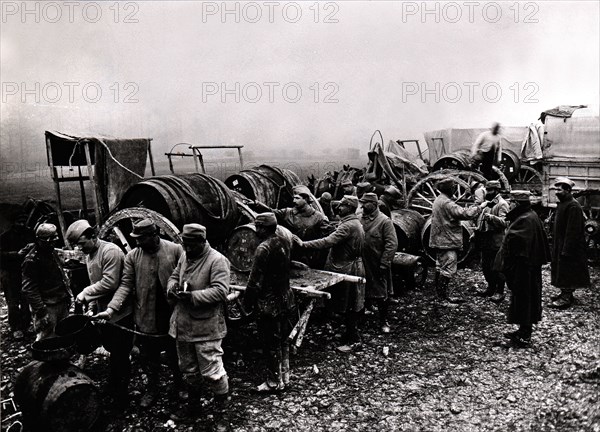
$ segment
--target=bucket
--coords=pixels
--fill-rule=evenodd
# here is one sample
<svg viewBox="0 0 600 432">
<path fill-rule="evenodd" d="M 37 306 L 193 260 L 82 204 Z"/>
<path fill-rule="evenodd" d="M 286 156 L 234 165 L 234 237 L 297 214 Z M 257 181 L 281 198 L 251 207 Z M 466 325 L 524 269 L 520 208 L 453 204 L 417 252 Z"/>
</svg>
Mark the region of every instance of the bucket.
<svg viewBox="0 0 600 432">
<path fill-rule="evenodd" d="M 474 226 L 468 222 L 470 221 L 461 221 L 463 240 L 463 246 L 458 252 L 458 264 L 460 264 L 467 259 L 474 248 L 474 243 L 471 239 L 471 235 L 474 231 Z M 433 264 L 436 260 L 436 250 L 429 247 L 429 242 L 431 226 L 431 216 L 426 222 L 422 229 L 421 236 L 423 247 L 425 254 Z"/>
<path fill-rule="evenodd" d="M 229 177 L 225 181 L 227 187 L 240 193 L 250 199 L 258 201 L 273 209 L 290 207 L 293 203 L 293 187 L 302 184 L 300 178 L 293 172 L 287 169 L 279 168 L 267 165 L 261 165 L 251 169 L 242 171 Z"/>
<path fill-rule="evenodd" d="M 68 361 L 75 353 L 75 344 L 71 337 L 51 337 L 50 338 L 42 339 L 33 343 L 31 346 L 32 355 L 33 359 L 41 361 Z"/>
<path fill-rule="evenodd" d="M 71 315 L 58 322 L 55 329 L 55 333 L 60 337 L 64 338 L 73 342 L 78 353 L 86 355 L 91 353 L 101 345 L 101 341 L 99 331 L 94 325 L 89 317 L 84 315 Z"/>
<path fill-rule="evenodd" d="M 90 430 L 98 419 L 101 411 L 101 402 L 98 391 L 89 377 L 76 367 L 66 362 L 52 362 L 32 361 L 16 377 L 14 389 L 14 397 L 23 413 L 23 420 L 30 430 L 49 432 L 78 432 Z"/>
<path fill-rule="evenodd" d="M 422 249 L 421 238 L 421 232 L 425 222 L 425 218 L 417 211 L 409 209 L 391 210 L 391 217 L 396 233 L 398 241 L 398 252 L 417 253 Z"/>
<path fill-rule="evenodd" d="M 143 207 L 156 211 L 171 221 L 180 231 L 186 223 L 199 223 L 207 227 L 207 240 L 214 245 L 221 243 L 235 226 L 239 217 L 237 205 L 231 192 L 223 182 L 206 174 L 189 174 L 187 175 L 168 175 L 149 178 L 130 187 L 125 193 L 119 205 L 119 209 L 124 209 L 132 207 Z"/>
</svg>

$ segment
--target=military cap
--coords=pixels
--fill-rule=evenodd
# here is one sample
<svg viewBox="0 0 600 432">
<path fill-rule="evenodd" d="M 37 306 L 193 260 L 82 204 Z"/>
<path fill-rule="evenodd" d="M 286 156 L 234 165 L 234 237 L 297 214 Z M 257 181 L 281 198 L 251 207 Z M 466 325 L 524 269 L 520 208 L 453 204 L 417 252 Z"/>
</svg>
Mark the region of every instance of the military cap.
<svg viewBox="0 0 600 432">
<path fill-rule="evenodd" d="M 294 194 L 302 197 L 308 201 L 312 201 L 312 195 L 310 191 L 307 186 L 303 185 L 297 185 L 292 188 Z"/>
<path fill-rule="evenodd" d="M 510 193 L 510 197 L 513 201 L 518 202 L 530 202 L 530 198 L 532 194 L 530 191 L 526 190 L 512 190 Z"/>
<path fill-rule="evenodd" d="M 376 194 L 371 192 L 363 195 L 361 199 L 359 201 L 362 203 L 364 203 L 369 202 L 376 203 L 378 202 L 378 198 Z"/>
<path fill-rule="evenodd" d="M 67 230 L 66 235 L 67 240 L 71 243 L 77 243 L 83 233 L 87 230 L 91 228 L 91 226 L 88 221 L 84 219 L 81 219 L 74 222 L 69 226 Z"/>
<path fill-rule="evenodd" d="M 559 185 L 565 185 L 569 187 L 569 189 L 572 189 L 575 185 L 575 184 L 572 180 L 567 177 L 557 177 L 553 184 L 554 188 L 559 188 Z"/>
<path fill-rule="evenodd" d="M 57 228 L 54 224 L 46 223 L 41 223 L 36 229 L 36 238 L 41 240 L 48 241 L 58 240 Z"/>
<path fill-rule="evenodd" d="M 272 212 L 264 212 L 266 213 L 261 213 L 256 216 L 255 221 L 255 225 L 258 226 L 276 226 L 277 224 L 277 220 L 275 214 Z"/>
<path fill-rule="evenodd" d="M 495 180 L 491 180 L 486 183 L 485 186 L 488 189 L 501 189 L 501 185 L 499 181 Z"/>
<path fill-rule="evenodd" d="M 185 224 L 183 227 L 182 238 L 186 239 L 199 240 L 197 239 L 206 240 L 206 229 L 203 225 L 195 223 Z"/>
<path fill-rule="evenodd" d="M 357 197 L 352 195 L 344 195 L 339 204 L 340 205 L 346 205 L 351 207 L 355 209 L 358 207 L 359 201 Z"/>
<path fill-rule="evenodd" d="M 149 219 L 144 219 L 134 224 L 133 229 L 130 236 L 134 238 L 145 236 L 153 235 L 157 233 L 157 228 L 155 224 Z"/>
</svg>

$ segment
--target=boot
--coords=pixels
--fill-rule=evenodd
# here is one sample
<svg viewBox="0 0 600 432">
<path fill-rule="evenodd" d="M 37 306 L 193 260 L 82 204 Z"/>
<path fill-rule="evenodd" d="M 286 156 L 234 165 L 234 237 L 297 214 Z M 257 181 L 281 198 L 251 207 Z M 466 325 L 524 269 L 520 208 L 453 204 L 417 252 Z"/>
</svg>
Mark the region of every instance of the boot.
<svg viewBox="0 0 600 432">
<path fill-rule="evenodd" d="M 282 376 L 283 382 L 286 387 L 289 385 L 290 379 L 290 358 L 289 345 L 285 344 L 283 348 L 282 355 Z"/>
<path fill-rule="evenodd" d="M 177 422 L 181 423 L 190 424 L 195 422 L 203 413 L 203 410 L 199 398 L 195 397 L 190 397 L 187 401 L 182 407 L 178 409 L 174 412 L 170 414 L 170 419 Z"/>
<path fill-rule="evenodd" d="M 564 290 L 561 297 L 560 297 L 555 301 L 549 305 L 549 307 L 554 309 L 563 310 L 567 309 L 572 305 L 574 301 L 574 297 L 572 292 L 564 292 Z"/>
<path fill-rule="evenodd" d="M 489 299 L 496 304 L 500 304 L 505 298 L 504 287 L 505 283 L 503 281 L 498 283 L 495 293 L 495 294 Z"/>
<path fill-rule="evenodd" d="M 148 372 L 148 382 L 146 391 L 142 397 L 140 401 L 140 408 L 149 408 L 154 405 L 155 402 L 158 397 L 159 382 L 158 377 L 158 371 L 153 370 Z"/>
<path fill-rule="evenodd" d="M 452 296 L 448 293 L 452 291 L 449 287 L 450 283 L 450 278 L 440 275 L 439 280 L 440 278 L 440 289 L 444 296 L 442 298 L 450 303 L 455 304 L 463 303 L 466 301 L 462 298 L 457 296 Z"/>
<path fill-rule="evenodd" d="M 342 342 L 350 344 L 360 342 L 360 337 L 358 333 L 357 326 L 358 314 L 353 311 L 347 311 L 346 314 L 346 331 L 342 338 Z"/>
<path fill-rule="evenodd" d="M 213 429 L 216 432 L 226 432 L 232 430 L 228 417 L 228 411 L 231 398 L 230 397 L 228 392 L 224 394 L 215 394 L 214 399 L 214 409 L 215 421 Z"/>
<path fill-rule="evenodd" d="M 488 283 L 487 287 L 484 291 L 480 290 L 475 293 L 476 296 L 481 297 L 490 297 L 494 295 L 495 294 L 495 290 L 493 285 Z"/>
<path fill-rule="evenodd" d="M 388 303 L 386 299 L 380 299 L 378 302 L 379 316 L 381 332 L 385 334 L 387 334 L 391 332 L 390 326 L 387 320 Z"/>
<path fill-rule="evenodd" d="M 447 292 L 449 280 L 447 277 L 443 276 L 437 272 L 436 271 L 435 285 L 437 297 L 443 300 L 448 300 L 448 294 Z"/>
</svg>

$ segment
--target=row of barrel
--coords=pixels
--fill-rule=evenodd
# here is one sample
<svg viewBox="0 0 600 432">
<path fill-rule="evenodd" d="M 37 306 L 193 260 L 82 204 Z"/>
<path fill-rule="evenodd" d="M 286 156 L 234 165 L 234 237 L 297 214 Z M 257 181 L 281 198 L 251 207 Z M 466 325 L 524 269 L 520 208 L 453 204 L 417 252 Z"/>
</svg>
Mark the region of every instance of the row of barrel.
<svg viewBox="0 0 600 432">
<path fill-rule="evenodd" d="M 233 265 L 239 267 L 250 258 L 244 256 L 244 251 L 251 254 L 254 249 L 251 240 L 253 227 L 247 224 L 253 221 L 245 217 L 242 210 L 237 203 L 245 200 L 258 201 L 271 208 L 285 208 L 293 205 L 293 187 L 303 184 L 299 177 L 292 171 L 267 165 L 261 165 L 254 168 L 242 171 L 227 178 L 224 182 L 205 174 L 168 175 L 152 177 L 138 183 L 127 190 L 119 205 L 119 210 L 134 207 L 144 207 L 155 211 L 171 221 L 180 229 L 187 223 L 196 222 L 207 226 L 207 238 L 211 244 L 224 246 L 225 250 L 238 250 L 231 258 Z M 428 245 L 429 223 L 420 213 L 409 209 L 393 210 L 392 218 L 402 252 L 419 255 L 423 245 Z M 431 253 L 425 248 L 425 254 L 432 258 Z M 470 234 L 466 226 L 466 236 Z"/>
</svg>

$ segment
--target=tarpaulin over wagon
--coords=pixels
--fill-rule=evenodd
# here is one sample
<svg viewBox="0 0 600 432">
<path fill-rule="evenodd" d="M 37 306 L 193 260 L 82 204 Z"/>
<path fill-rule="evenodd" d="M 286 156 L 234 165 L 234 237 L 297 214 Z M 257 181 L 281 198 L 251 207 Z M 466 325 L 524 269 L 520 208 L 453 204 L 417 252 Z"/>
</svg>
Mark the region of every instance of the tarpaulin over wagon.
<svg viewBox="0 0 600 432">
<path fill-rule="evenodd" d="M 99 135 L 85 135 L 81 136 L 52 131 L 45 131 L 46 140 L 50 143 L 47 156 L 49 165 L 71 167 L 88 165 L 82 143 L 87 142 L 90 150 L 90 161 L 96 172 L 97 188 L 101 195 L 102 214 L 107 214 L 110 210 L 114 209 L 127 189 L 132 185 L 137 183 L 143 178 L 146 168 L 146 157 L 152 139 L 147 138 L 121 139 Z"/>
<path fill-rule="evenodd" d="M 561 106 L 553 110 L 544 111 L 545 129 L 544 143 L 543 150 L 544 158 L 564 158 L 586 160 L 600 160 L 600 117 L 597 109 L 588 107 L 578 107 L 571 111 L 571 115 L 567 118 L 565 108 Z"/>
<path fill-rule="evenodd" d="M 459 150 L 470 150 L 478 135 L 485 131 L 489 130 L 489 128 L 471 128 L 467 129 L 450 128 L 440 130 L 425 132 L 424 135 L 429 151 L 430 165 L 433 165 L 439 158 L 443 156 Z M 502 136 L 502 148 L 511 150 L 519 156 L 521 153 L 521 145 L 523 141 L 524 135 L 527 130 L 525 126 L 520 127 L 506 126 L 502 126 L 501 134 Z"/>
</svg>

